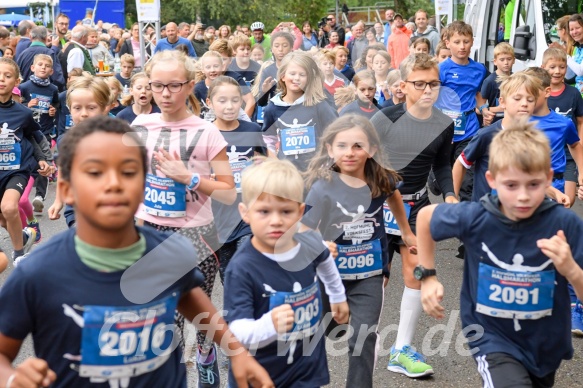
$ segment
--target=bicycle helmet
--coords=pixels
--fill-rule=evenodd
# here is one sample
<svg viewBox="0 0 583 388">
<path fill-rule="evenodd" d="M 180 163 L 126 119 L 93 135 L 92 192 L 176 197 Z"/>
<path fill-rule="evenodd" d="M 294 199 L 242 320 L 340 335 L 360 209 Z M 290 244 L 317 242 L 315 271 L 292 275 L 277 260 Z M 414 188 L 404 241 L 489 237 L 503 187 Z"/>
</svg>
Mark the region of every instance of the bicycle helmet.
<svg viewBox="0 0 583 388">
<path fill-rule="evenodd" d="M 261 22 L 255 22 L 250 25 L 251 31 L 261 30 L 263 31 L 265 27 L 263 23 Z"/>
</svg>

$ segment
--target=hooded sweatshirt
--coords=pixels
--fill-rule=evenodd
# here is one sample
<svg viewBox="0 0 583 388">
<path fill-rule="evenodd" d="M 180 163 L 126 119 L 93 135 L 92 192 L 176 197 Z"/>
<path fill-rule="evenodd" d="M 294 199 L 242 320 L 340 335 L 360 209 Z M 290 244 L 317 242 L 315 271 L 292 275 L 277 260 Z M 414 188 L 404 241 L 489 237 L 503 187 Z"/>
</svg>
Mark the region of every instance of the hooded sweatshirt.
<svg viewBox="0 0 583 388">
<path fill-rule="evenodd" d="M 426 30 L 422 33 L 418 31 L 414 32 L 412 36 L 417 37 L 422 37 L 427 38 L 430 42 L 431 46 L 430 47 L 430 55 L 435 55 L 435 49 L 440 40 L 440 35 L 438 31 L 432 26 L 427 26 Z"/>
<path fill-rule="evenodd" d="M 394 69 L 398 69 L 400 64 L 409 54 L 409 39 L 412 33 L 405 25 L 400 28 L 395 27 L 389 37 L 388 48 L 388 52 L 391 58 L 391 67 Z"/>
<path fill-rule="evenodd" d="M 499 198 L 495 195 L 487 194 L 478 202 L 466 202 L 454 205 L 443 204 L 436 207 L 430 223 L 430 231 L 434 240 L 438 241 L 457 236 L 465 245 L 466 251 L 463 279 L 460 298 L 462 327 L 467 328 L 471 325 L 478 328 L 479 336 L 475 330 L 469 330 L 467 336 L 475 357 L 499 352 L 508 354 L 524 365 L 529 372 L 538 377 L 542 377 L 558 369 L 562 359 L 572 359 L 570 298 L 566 280 L 555 268 L 552 262 L 537 246 L 537 240 L 550 238 L 563 229 L 577 265 L 583 265 L 583 242 L 580 237 L 583 232 L 583 223 L 575 213 L 548 199 L 544 200 L 530 218 L 517 221 L 510 220 L 502 213 Z"/>
</svg>

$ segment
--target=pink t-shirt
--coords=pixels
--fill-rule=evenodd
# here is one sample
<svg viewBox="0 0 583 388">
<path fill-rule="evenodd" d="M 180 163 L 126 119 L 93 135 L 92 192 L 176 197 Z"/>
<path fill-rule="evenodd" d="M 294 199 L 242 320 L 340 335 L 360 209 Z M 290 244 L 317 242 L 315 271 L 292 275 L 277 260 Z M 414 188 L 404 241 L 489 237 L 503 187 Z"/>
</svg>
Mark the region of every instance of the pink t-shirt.
<svg viewBox="0 0 583 388">
<path fill-rule="evenodd" d="M 148 173 L 162 177 L 166 177 L 160 172 L 152 169 L 155 164 L 152 155 L 154 150 L 163 148 L 173 155 L 176 151 L 186 161 L 188 170 L 200 174 L 201 178 L 209 178 L 211 174 L 211 167 L 210 162 L 226 147 L 227 143 L 218 129 L 211 123 L 193 115 L 184 120 L 176 122 L 166 122 L 161 119 L 161 112 L 147 115 L 140 115 L 132 122 L 132 126 L 140 136 L 148 151 Z M 140 219 L 163 226 L 176 227 L 195 227 L 207 225 L 213 220 L 210 197 L 199 191 L 190 192 L 186 189 L 186 216 L 177 218 L 158 216 L 146 213 L 144 204 L 142 203 L 136 215 Z"/>
<path fill-rule="evenodd" d="M 141 59 L 141 49 L 139 41 L 135 41 L 134 39 L 131 39 L 131 41 L 133 52 L 136 67 L 140 67 L 142 66 Z"/>
</svg>

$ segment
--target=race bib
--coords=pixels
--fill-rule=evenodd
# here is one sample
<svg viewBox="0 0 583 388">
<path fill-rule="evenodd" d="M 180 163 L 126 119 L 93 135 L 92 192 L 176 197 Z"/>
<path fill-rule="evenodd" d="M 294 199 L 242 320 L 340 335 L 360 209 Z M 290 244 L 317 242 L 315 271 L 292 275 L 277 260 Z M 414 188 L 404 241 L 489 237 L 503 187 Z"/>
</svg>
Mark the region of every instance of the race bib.
<svg viewBox="0 0 583 388">
<path fill-rule="evenodd" d="M 39 112 L 42 114 L 48 114 L 51 100 L 52 100 L 50 96 L 48 96 L 37 94 L 31 93 L 31 99 L 38 99 L 38 101 L 37 105 L 31 107 L 31 109 Z"/>
<path fill-rule="evenodd" d="M 453 120 L 454 124 L 454 135 L 464 135 L 465 133 L 467 116 L 462 112 L 445 109 L 441 111 L 448 116 Z"/>
<path fill-rule="evenodd" d="M 287 340 L 291 338 L 298 339 L 314 335 L 317 329 L 321 317 L 322 307 L 319 287 L 317 281 L 310 286 L 303 289 L 298 292 L 285 292 L 277 291 L 270 295 L 270 310 L 284 304 L 290 304 L 294 313 L 294 322 L 291 331 L 284 334 L 282 339 Z"/>
<path fill-rule="evenodd" d="M 341 278 L 349 280 L 362 279 L 381 274 L 382 272 L 382 251 L 379 239 L 364 243 L 352 245 L 337 245 L 338 255 L 335 261 L 340 274 Z"/>
<path fill-rule="evenodd" d="M 241 188 L 242 174 L 244 169 L 253 164 L 252 160 L 245 158 L 240 159 L 230 160 L 229 162 L 233 175 L 237 194 L 242 192 Z"/>
<path fill-rule="evenodd" d="M 182 217 L 186 216 L 186 186 L 171 179 L 156 176 L 152 174 L 147 174 L 146 178 L 146 182 L 144 203 L 145 207 L 144 211 L 149 214 L 162 217 L 167 217 L 171 218 Z"/>
<path fill-rule="evenodd" d="M 16 139 L 15 134 L 0 134 L 0 170 L 15 170 L 20 169 L 21 155 L 21 144 Z"/>
<path fill-rule="evenodd" d="M 66 130 L 70 129 L 73 125 L 72 117 L 70 114 L 65 116 L 65 128 Z"/>
<path fill-rule="evenodd" d="M 555 285 L 555 270 L 532 272 L 519 272 L 509 271 L 482 263 L 479 266 L 477 312 L 493 317 L 515 319 L 526 319 L 533 320 L 552 315 L 554 289 Z"/>
<path fill-rule="evenodd" d="M 281 131 L 281 148 L 284 155 L 295 155 L 313 152 L 316 150 L 316 143 L 315 130 L 313 126 L 297 128 L 283 128 Z"/>
<path fill-rule="evenodd" d="M 177 305 L 178 295 L 174 294 L 162 300 L 143 305 L 127 307 L 85 306 L 83 317 L 84 322 L 81 341 L 81 361 L 79 372 L 80 377 L 117 378 L 127 378 L 141 375 L 157 369 L 167 361 L 175 347 L 174 340 L 174 313 Z"/>
<path fill-rule="evenodd" d="M 401 232 L 397 224 L 396 219 L 393 214 L 386 202 L 383 206 L 383 210 L 385 230 L 386 233 L 397 236 L 401 236 Z M 411 209 L 411 205 L 408 203 L 404 203 L 404 208 L 406 213 L 406 217 L 408 220 L 410 215 Z"/>
<path fill-rule="evenodd" d="M 257 106 L 257 117 L 256 122 L 260 124 L 262 124 L 264 121 L 264 110 L 262 106 Z"/>
</svg>

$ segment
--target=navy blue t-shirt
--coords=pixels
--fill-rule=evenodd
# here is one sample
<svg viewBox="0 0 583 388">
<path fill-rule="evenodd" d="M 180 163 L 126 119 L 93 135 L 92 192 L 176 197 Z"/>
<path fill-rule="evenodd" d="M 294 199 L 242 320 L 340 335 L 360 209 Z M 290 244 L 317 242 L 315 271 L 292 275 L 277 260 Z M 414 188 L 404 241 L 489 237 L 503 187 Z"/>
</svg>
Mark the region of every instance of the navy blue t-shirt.
<svg viewBox="0 0 583 388">
<path fill-rule="evenodd" d="M 249 61 L 249 65 L 247 69 L 243 69 L 239 67 L 237 63 L 234 57 L 227 70 L 240 74 L 242 78 L 246 83 L 247 87 L 251 87 L 260 70 L 261 66 L 256 62 L 252 60 Z"/>
<path fill-rule="evenodd" d="M 560 230 L 564 231 L 574 257 L 579 266 L 583 266 L 583 223 L 575 213 L 547 199 L 529 219 L 515 222 L 505 217 L 499 209 L 499 202 L 496 196 L 488 195 L 480 203 L 438 204 L 433 214 L 430 225 L 432 239 L 439 241 L 454 237 L 459 238 L 466 247 L 463 281 L 460 296 L 462 327 L 467 328 L 471 325 L 482 328 L 483 335 L 468 343 L 478 356 L 501 352 L 508 354 L 524 365 L 529 372 L 541 378 L 558 369 L 561 359 L 572 359 L 570 299 L 566 280 L 537 246 L 537 240 L 551 238 Z M 470 330 L 467 335 L 469 340 L 477 331 Z"/>
<path fill-rule="evenodd" d="M 561 115 L 552 110 L 547 116 L 532 116 L 530 120 L 535 122 L 537 128 L 544 132 L 549 140 L 551 148 L 551 167 L 555 173 L 564 173 L 566 166 L 566 162 L 565 145 L 570 145 L 579 142 L 579 137 L 575 126 L 572 121 Z"/>
<path fill-rule="evenodd" d="M 64 92 L 59 93 L 59 108 L 57 111 L 57 142 L 59 143 L 62 138 L 67 131 L 71 128 L 73 124 L 72 119 L 69 108 L 67 107 L 66 100 L 67 91 L 62 91 Z"/>
<path fill-rule="evenodd" d="M 194 91 L 195 97 L 201 102 L 201 106 L 203 103 L 205 107 L 208 93 L 208 86 L 206 86 L 205 81 L 206 80 L 201 80 L 195 84 Z"/>
<path fill-rule="evenodd" d="M 499 99 L 500 95 L 499 84 L 496 80 L 499 76 L 496 72 L 492 73 L 483 81 L 480 93 L 481 93 L 482 97 L 487 100 L 490 107 L 495 107 L 499 105 Z"/>
<path fill-rule="evenodd" d="M 316 271 L 317 266 L 329 257 L 329 251 L 324 247 L 322 238 L 318 233 L 310 231 L 294 235 L 294 240 L 301 244 L 297 255 L 289 261 L 277 262 L 265 256 L 255 248 L 250 239 L 241 245 L 233 257 L 226 270 L 224 292 L 224 308 L 226 312 L 225 318 L 228 323 L 246 319 L 257 320 L 274 308 L 282 304 L 276 300 L 285 293 L 294 293 L 318 286 Z M 256 350 L 255 358 L 268 372 L 276 387 L 289 387 L 312 388 L 329 384 L 329 374 L 323 338 L 317 336 L 322 333 L 316 333 L 316 336 L 303 337 L 297 341 L 293 357 L 289 356 L 290 346 L 281 338 Z M 317 311 L 322 312 L 321 293 L 325 290 L 319 290 L 305 305 L 310 304 L 313 312 Z M 301 314 L 295 313 L 296 318 Z"/>
<path fill-rule="evenodd" d="M 181 360 L 182 354 L 169 329 L 174 323 L 175 306 L 180 297 L 202 283 L 203 277 L 196 267 L 196 253 L 190 241 L 175 234 L 171 236 L 148 228 L 138 228 L 146 240 L 146 255 L 126 271 L 102 272 L 91 269 L 80 260 L 75 248 L 75 228 L 60 233 L 34 251 L 13 272 L 0 290 L 0 302 L 4 308 L 0 314 L 0 332 L 7 337 L 22 340 L 32 333 L 35 355 L 46 360 L 49 366 L 58 375 L 53 387 L 111 387 L 106 375 L 112 368 L 104 367 L 102 383 L 90 383 L 89 378 L 79 376 L 83 362 L 88 362 L 87 370 L 97 369 L 94 365 L 119 365 L 120 371 L 143 374 L 130 376 L 130 387 L 186 387 L 186 369 Z M 111 326 L 106 317 L 119 317 L 121 312 L 127 316 Z M 166 361 L 158 365 L 163 360 L 162 351 L 169 346 L 174 346 Z M 140 348 L 132 348 L 132 338 Z M 135 303 L 141 294 L 144 302 Z M 122 350 L 122 338 L 127 340 Z M 100 351 L 98 340 L 103 344 Z"/>
<path fill-rule="evenodd" d="M 227 154 L 233 175 L 237 192 L 237 200 L 229 206 L 218 201 L 212 201 L 212 207 L 215 225 L 219 235 L 220 242 L 223 243 L 233 241 L 243 236 L 251 234 L 250 226 L 242 220 L 238 208 L 239 203 L 242 201 L 241 194 L 241 179 L 243 170 L 252 163 L 252 159 L 255 154 L 267 155 L 267 149 L 263 139 L 261 127 L 257 124 L 245 121 L 239 120 L 239 127 L 231 131 L 220 131 L 227 143 Z"/>
<path fill-rule="evenodd" d="M 55 116 L 49 116 L 49 111 L 50 105 L 58 109 L 59 99 L 59 94 L 57 86 L 50 84 L 46 86 L 40 86 L 29 80 L 20 85 L 19 88 L 22 94 L 22 103 L 27 106 L 29 101 L 35 98 L 39 100 L 38 104 L 31 108 L 35 120 L 39 123 L 41 130 L 46 136 L 50 136 L 55 126 Z"/>
<path fill-rule="evenodd" d="M 500 120 L 489 126 L 479 130 L 459 156 L 458 160 L 468 169 L 474 166 L 475 170 L 474 175 L 472 197 L 472 202 L 477 202 L 483 196 L 491 191 L 491 189 L 485 177 L 485 173 L 488 171 L 489 159 L 489 147 L 495 135 L 502 130 L 502 121 Z"/>
<path fill-rule="evenodd" d="M 122 84 L 122 86 L 129 88 L 130 86 L 131 81 L 131 77 L 127 78 L 127 79 L 122 77 L 120 73 L 116 73 L 118 74 L 115 74 L 115 78 Z"/>
<path fill-rule="evenodd" d="M 131 124 L 135 119 L 137 116 L 134 112 L 131 105 L 126 107 L 117 114 L 116 117 L 117 118 L 124 120 Z M 154 113 L 159 113 L 161 112 L 158 106 L 156 105 L 151 105 L 151 111 L 147 114 Z"/>
<path fill-rule="evenodd" d="M 571 119 L 576 127 L 578 126 L 577 119 L 579 117 L 583 117 L 583 98 L 580 92 L 574 87 L 569 85 L 565 85 L 565 89 L 561 94 L 549 97 L 547 101 L 550 110 L 555 112 L 567 118 Z"/>
<path fill-rule="evenodd" d="M 450 57 L 439 65 L 440 79 L 442 83 L 438 99 L 435 106 L 444 112 L 449 115 L 455 112 L 462 114 L 456 121 L 456 126 L 454 134 L 454 142 L 460 142 L 473 136 L 479 130 L 479 123 L 476 115 L 473 111 L 476 106 L 475 96 L 480 90 L 487 73 L 486 69 L 483 64 L 474 61 L 470 59 L 468 65 L 458 65 Z"/>
<path fill-rule="evenodd" d="M 228 70 L 222 75 L 230 77 L 236 80 L 241 88 L 242 94 L 242 95 L 246 95 L 250 93 L 252 91 L 251 90 L 244 77 L 239 73 L 234 71 Z"/>
<path fill-rule="evenodd" d="M 389 262 L 388 249 L 388 242 L 384 227 L 383 206 L 386 200 L 392 194 L 388 193 L 373 198 L 370 189 L 367 185 L 359 188 L 352 187 L 343 182 L 338 173 L 332 173 L 332 179 L 328 181 L 321 179 L 315 182 L 310 189 L 306 198 L 306 213 L 300 222 L 312 229 L 319 230 L 326 241 L 333 241 L 340 246 L 347 246 L 368 245 L 364 248 L 371 248 L 369 242 L 378 241 L 380 250 L 378 258 L 382 259 L 382 271 L 362 271 L 362 273 L 370 272 L 379 275 L 383 272 L 388 278 L 389 274 L 388 266 Z M 339 258 L 348 257 L 340 254 L 335 260 L 342 278 L 346 280 L 363 278 L 355 268 L 350 268 L 348 262 L 342 263 Z M 377 252 L 374 252 L 376 260 Z M 368 252 L 373 252 L 374 248 Z"/>
<path fill-rule="evenodd" d="M 365 103 L 358 98 L 357 99 L 344 107 L 343 107 L 339 113 L 339 117 L 348 114 L 356 114 L 365 117 L 370 120 L 381 108 L 374 99 L 374 103 Z"/>
</svg>

